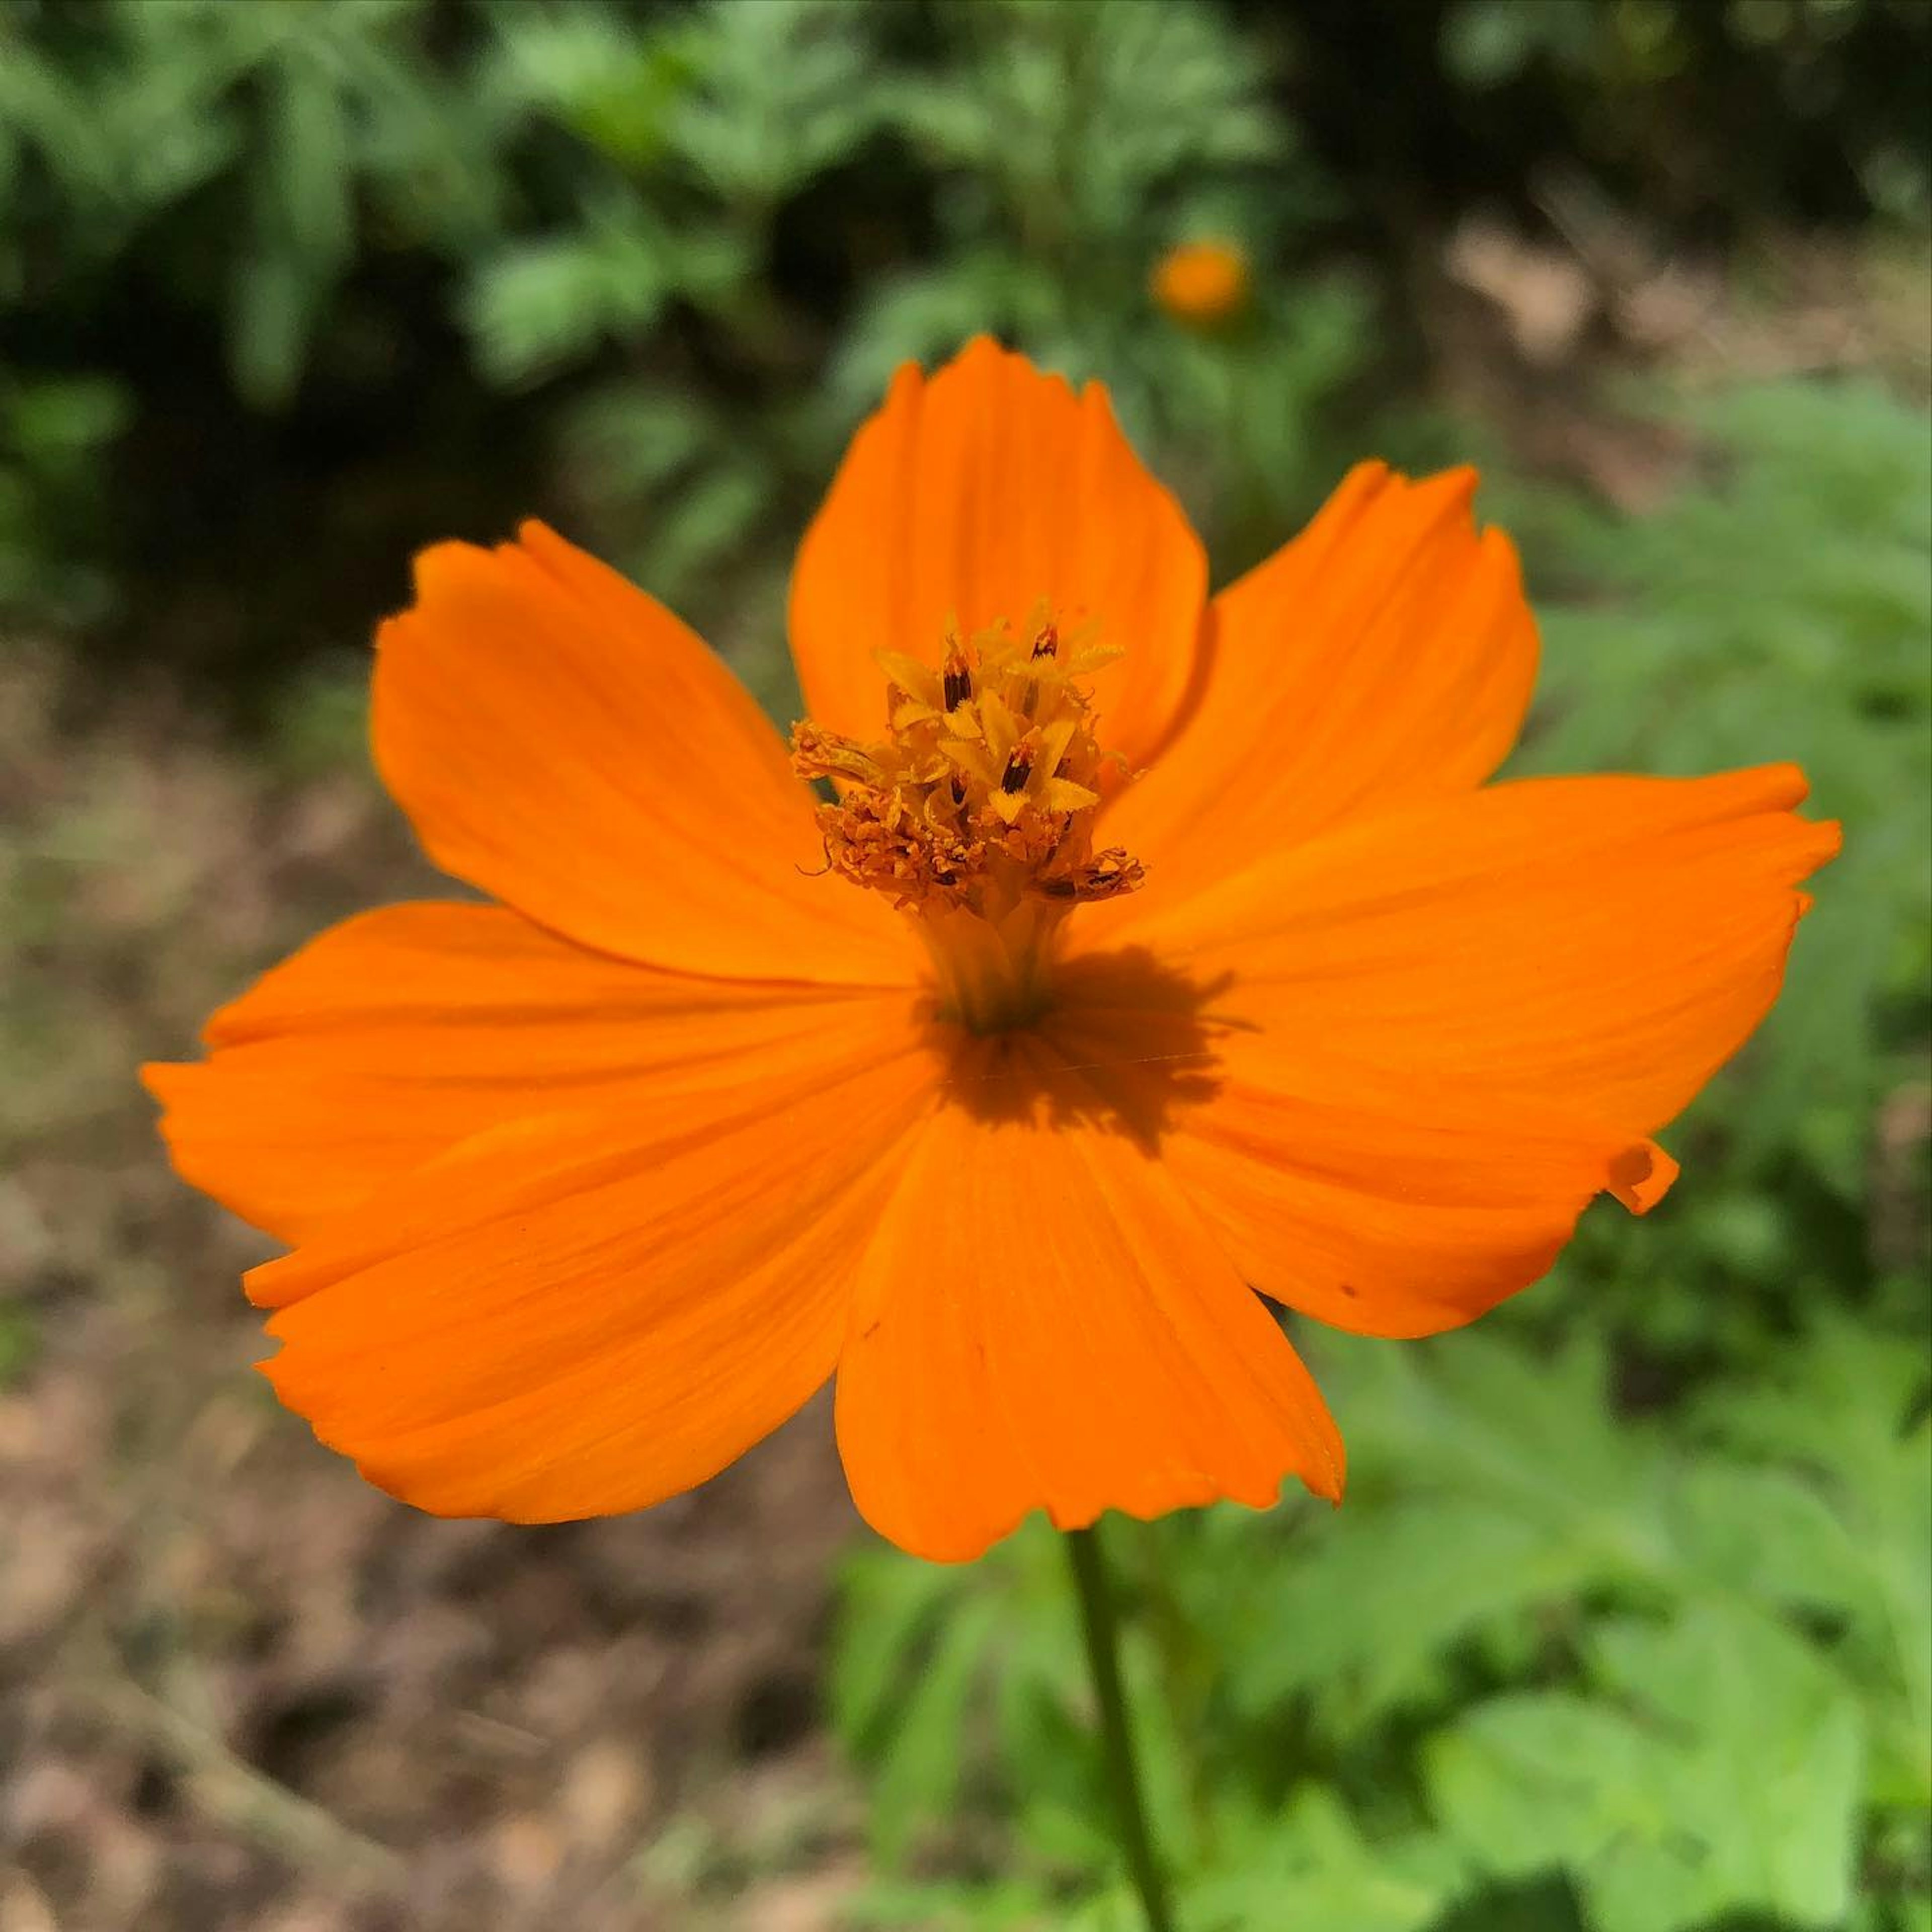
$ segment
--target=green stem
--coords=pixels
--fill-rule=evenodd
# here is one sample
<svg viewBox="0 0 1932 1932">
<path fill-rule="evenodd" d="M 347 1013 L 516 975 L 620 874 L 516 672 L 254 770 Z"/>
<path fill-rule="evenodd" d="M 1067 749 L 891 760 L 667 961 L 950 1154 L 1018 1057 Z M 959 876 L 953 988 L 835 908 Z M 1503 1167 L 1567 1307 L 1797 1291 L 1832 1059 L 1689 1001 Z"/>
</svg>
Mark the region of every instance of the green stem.
<svg viewBox="0 0 1932 1932">
<path fill-rule="evenodd" d="M 1100 1706 L 1103 1747 L 1116 1806 L 1120 1842 L 1150 1932 L 1175 1932 L 1162 1874 L 1155 1853 L 1142 1797 L 1129 1716 L 1119 1669 L 1117 1620 L 1106 1565 L 1094 1528 L 1067 1532 L 1064 1538 L 1072 1568 L 1096 1698 Z"/>
</svg>

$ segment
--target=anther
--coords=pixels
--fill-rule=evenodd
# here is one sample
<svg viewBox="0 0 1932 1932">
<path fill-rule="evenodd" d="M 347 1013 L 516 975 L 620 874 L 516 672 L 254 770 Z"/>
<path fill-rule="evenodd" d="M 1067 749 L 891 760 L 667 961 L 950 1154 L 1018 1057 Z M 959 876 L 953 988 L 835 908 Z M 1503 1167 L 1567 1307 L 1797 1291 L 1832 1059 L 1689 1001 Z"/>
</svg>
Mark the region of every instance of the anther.
<svg viewBox="0 0 1932 1932">
<path fill-rule="evenodd" d="M 970 668 L 956 639 L 950 641 L 942 670 L 944 707 L 949 714 L 973 696 L 973 682 Z"/>
<path fill-rule="evenodd" d="M 1072 904 L 1133 890 L 1141 869 L 1121 851 L 1093 853 L 1090 823 L 1102 800 L 1097 781 L 1109 761 L 1093 740 L 1088 695 L 1069 678 L 1114 654 L 1079 645 L 1063 665 L 1060 629 L 1042 604 L 1019 627 L 996 622 L 967 639 L 955 628 L 944 636 L 937 671 L 906 656 L 879 653 L 888 681 L 889 734 L 876 742 L 854 741 L 802 721 L 793 730 L 793 768 L 806 779 L 836 781 L 836 796 L 824 797 L 816 817 L 832 870 L 853 883 L 883 892 L 898 909 L 947 923 L 947 946 L 962 944 L 950 916 L 964 914 L 1003 932 L 1030 898 L 1036 908 L 1021 922 L 1035 951 Z"/>
</svg>

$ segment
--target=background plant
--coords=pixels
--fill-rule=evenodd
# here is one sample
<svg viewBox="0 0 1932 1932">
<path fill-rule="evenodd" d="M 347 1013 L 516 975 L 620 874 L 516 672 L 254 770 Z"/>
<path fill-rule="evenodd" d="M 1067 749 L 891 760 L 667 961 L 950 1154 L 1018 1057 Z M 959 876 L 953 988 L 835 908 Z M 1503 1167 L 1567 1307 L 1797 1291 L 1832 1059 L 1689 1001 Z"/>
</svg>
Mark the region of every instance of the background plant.
<svg viewBox="0 0 1932 1932">
<path fill-rule="evenodd" d="M 1298 12 L 1165 0 L 1114 7 L 1032 0 L 698 0 L 680 6 L 628 0 L 16 0 L 0 14 L 0 288 L 11 384 L 0 404 L 0 592 L 14 609 L 92 602 L 196 562 L 220 506 L 274 497 L 274 528 L 228 527 L 223 560 L 267 572 L 286 521 L 336 515 L 334 498 L 375 467 L 403 478 L 361 508 L 370 556 L 423 540 L 418 490 L 488 524 L 542 499 L 704 619 L 731 613 L 731 594 L 808 507 L 826 465 L 892 365 L 991 328 L 1070 373 L 1105 372 L 1134 433 L 1157 446 L 1232 565 L 1255 556 L 1368 435 L 1419 442 L 1376 404 L 1412 364 L 1431 320 L 1401 253 L 1480 200 L 1527 204 L 1567 170 L 1589 169 L 1680 230 L 1772 208 L 1922 221 L 1928 159 L 1910 79 L 1931 31 L 1916 0 L 1736 0 L 1732 2 L 1431 0 L 1374 21 L 1323 0 Z M 1217 332 L 1160 326 L 1146 290 L 1165 248 L 1201 236 L 1237 242 L 1258 266 L 1246 312 Z M 143 645 L 254 681 L 286 662 L 288 644 L 248 613 L 222 644 L 149 621 Z M 475 476 L 486 449 L 518 452 L 516 478 Z"/>
</svg>

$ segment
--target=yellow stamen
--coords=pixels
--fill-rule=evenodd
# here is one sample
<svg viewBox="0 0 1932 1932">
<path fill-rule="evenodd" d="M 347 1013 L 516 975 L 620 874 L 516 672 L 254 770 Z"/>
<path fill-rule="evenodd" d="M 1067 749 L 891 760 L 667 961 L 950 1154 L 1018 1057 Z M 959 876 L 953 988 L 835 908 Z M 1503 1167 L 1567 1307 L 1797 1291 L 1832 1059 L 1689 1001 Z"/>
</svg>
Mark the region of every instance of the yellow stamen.
<svg viewBox="0 0 1932 1932">
<path fill-rule="evenodd" d="M 1125 768 L 1095 741 L 1090 697 L 1078 682 L 1120 653 L 1069 639 L 1042 610 L 1020 632 L 997 624 L 964 640 L 949 634 L 938 673 L 899 653 L 878 654 L 888 682 L 889 735 L 869 744 L 826 732 L 807 721 L 794 728 L 793 764 L 805 778 L 832 780 L 840 796 L 818 811 L 830 866 L 853 883 L 884 892 L 914 920 L 932 955 L 940 983 L 942 1013 L 982 1032 L 1023 1024 L 1046 1010 L 1053 934 L 1075 904 L 1119 896 L 1142 884 L 1142 867 L 1122 850 L 1093 850 L 1091 833 L 1106 767 Z"/>
</svg>

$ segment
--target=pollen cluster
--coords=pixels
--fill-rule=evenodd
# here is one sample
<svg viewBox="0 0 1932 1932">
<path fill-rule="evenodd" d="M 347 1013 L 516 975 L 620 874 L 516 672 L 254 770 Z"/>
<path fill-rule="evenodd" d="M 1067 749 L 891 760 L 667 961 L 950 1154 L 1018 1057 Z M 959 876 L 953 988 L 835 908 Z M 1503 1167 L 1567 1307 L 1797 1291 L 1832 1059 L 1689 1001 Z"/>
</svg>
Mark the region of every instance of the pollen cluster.
<svg viewBox="0 0 1932 1932">
<path fill-rule="evenodd" d="M 1042 607 L 1021 628 L 998 622 L 964 639 L 949 633 L 937 670 L 896 652 L 877 654 L 888 682 L 888 736 L 863 742 L 802 722 L 792 734 L 793 765 L 807 779 L 832 781 L 838 796 L 817 814 L 830 868 L 851 882 L 882 892 L 909 916 L 934 962 L 939 1016 L 986 1034 L 1024 1026 L 1050 1006 L 1054 934 L 1074 905 L 1132 892 L 1143 883 L 1141 865 L 1121 849 L 1094 850 L 1091 830 L 1108 774 L 1125 776 L 1124 761 L 1099 748 L 1085 678 L 1121 653 L 1062 633 Z"/>
<path fill-rule="evenodd" d="M 900 909 L 935 915 L 963 911 L 1000 922 L 1028 899 L 1064 904 L 1117 896 L 1142 884 L 1142 868 L 1122 850 L 1093 850 L 1090 832 L 1106 767 L 1125 768 L 1096 744 L 1089 698 L 1079 681 L 1121 653 L 1114 649 L 1064 640 L 1054 622 L 1040 613 L 1022 628 L 995 624 L 964 640 L 950 634 L 938 670 L 896 652 L 878 654 L 888 681 L 890 734 L 882 741 L 862 743 L 801 722 L 792 734 L 793 764 L 804 777 L 833 780 L 839 797 L 818 808 L 830 865 L 850 881 L 886 893 Z"/>
</svg>

